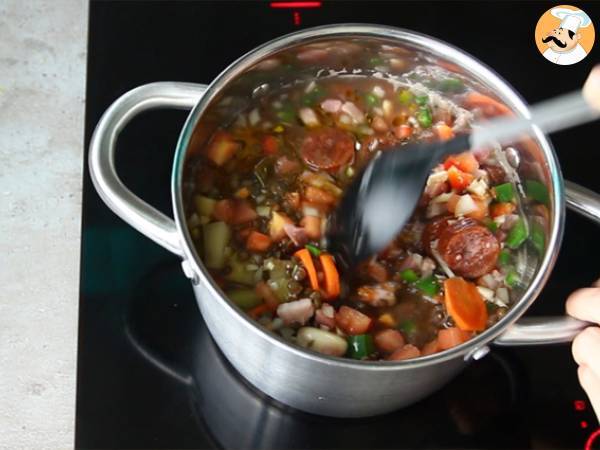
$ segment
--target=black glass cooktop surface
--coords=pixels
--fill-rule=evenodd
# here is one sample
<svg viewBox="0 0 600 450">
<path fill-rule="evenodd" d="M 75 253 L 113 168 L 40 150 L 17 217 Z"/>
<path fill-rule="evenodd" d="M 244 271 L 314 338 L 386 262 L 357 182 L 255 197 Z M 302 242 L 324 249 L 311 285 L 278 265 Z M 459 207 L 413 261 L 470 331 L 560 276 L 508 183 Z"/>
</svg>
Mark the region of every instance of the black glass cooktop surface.
<svg viewBox="0 0 600 450">
<path fill-rule="evenodd" d="M 505 449 L 584 449 L 589 438 L 590 448 L 600 448 L 588 437 L 599 427 L 576 377 L 576 370 L 567 345 L 521 348 L 496 348 L 484 359 L 475 363 L 442 390 L 415 405 L 381 417 L 347 420 L 326 418 L 304 414 L 270 400 L 245 383 L 219 352 L 202 321 L 189 282 L 183 275 L 178 258 L 145 238 L 116 217 L 102 202 L 92 186 L 86 164 L 84 181 L 76 436 L 76 448 L 130 449 L 135 448 L 346 449 L 350 448 Z M 584 62 L 571 67 L 553 66 L 538 54 L 533 41 L 534 24 L 551 3 L 357 2 L 324 1 L 317 7 L 272 8 L 269 2 L 119 2 L 91 1 L 90 12 L 86 124 L 86 144 L 103 111 L 125 91 L 147 82 L 169 80 L 207 83 L 238 56 L 265 41 L 300 28 L 332 23 L 353 22 L 381 23 L 416 30 L 447 41 L 468 51 L 495 69 L 531 102 L 578 87 L 598 56 L 597 48 Z M 170 215 L 169 178 L 175 143 L 186 113 L 159 110 L 136 118 L 125 130 L 119 143 L 116 166 L 126 185 L 151 204 Z M 545 290 L 528 314 L 562 314 L 567 293 L 594 280 L 600 273 L 598 229 L 590 222 L 568 212 L 565 237 L 558 263 Z M 600 192 L 595 150 L 596 124 L 555 135 L 553 139 L 565 177 Z M 592 19 L 600 18 L 600 4 L 587 2 L 583 6 Z"/>
</svg>

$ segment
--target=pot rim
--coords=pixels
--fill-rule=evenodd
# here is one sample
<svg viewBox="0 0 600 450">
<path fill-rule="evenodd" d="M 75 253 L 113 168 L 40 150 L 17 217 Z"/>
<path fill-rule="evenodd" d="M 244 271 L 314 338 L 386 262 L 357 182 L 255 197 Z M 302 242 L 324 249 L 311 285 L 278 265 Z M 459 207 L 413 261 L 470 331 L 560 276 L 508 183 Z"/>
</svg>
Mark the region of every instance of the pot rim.
<svg viewBox="0 0 600 450">
<path fill-rule="evenodd" d="M 534 136 L 543 152 L 550 175 L 553 201 L 551 228 L 545 254 L 537 271 L 521 298 L 502 319 L 479 335 L 456 347 L 439 353 L 404 361 L 359 361 L 346 358 L 324 355 L 288 342 L 250 318 L 244 311 L 227 298 L 204 267 L 196 251 L 186 224 L 181 188 L 186 151 L 195 127 L 206 108 L 221 89 L 247 69 L 264 58 L 288 47 L 328 38 L 362 37 L 387 39 L 409 44 L 424 52 L 438 55 L 466 70 L 468 74 L 478 78 L 509 106 L 525 117 L 530 116 L 526 103 L 511 85 L 494 71 L 475 57 L 452 45 L 424 34 L 400 28 L 374 24 L 347 23 L 319 26 L 292 33 L 276 38 L 257 47 L 236 60 L 220 73 L 209 85 L 205 93 L 190 113 L 179 136 L 174 157 L 171 185 L 174 216 L 177 229 L 180 235 L 185 258 L 189 261 L 199 281 L 208 292 L 220 300 L 222 305 L 235 315 L 247 329 L 259 333 L 272 344 L 315 362 L 355 369 L 392 371 L 427 366 L 461 356 L 468 360 L 475 352 L 484 347 L 519 319 L 539 295 L 546 282 L 555 263 L 563 234 L 565 211 L 563 179 L 552 144 L 537 127 L 533 127 Z"/>
</svg>

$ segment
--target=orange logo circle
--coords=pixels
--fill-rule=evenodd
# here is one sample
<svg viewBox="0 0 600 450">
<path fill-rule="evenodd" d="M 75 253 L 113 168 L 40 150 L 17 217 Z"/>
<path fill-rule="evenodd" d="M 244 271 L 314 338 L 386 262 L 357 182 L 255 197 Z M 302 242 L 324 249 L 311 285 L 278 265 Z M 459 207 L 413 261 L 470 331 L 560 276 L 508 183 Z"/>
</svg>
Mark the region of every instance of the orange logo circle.
<svg viewBox="0 0 600 450">
<path fill-rule="evenodd" d="M 560 65 L 572 65 L 584 59 L 593 47 L 595 39 L 595 30 L 591 19 L 582 9 L 569 5 L 559 5 L 548 10 L 540 17 L 535 30 L 535 39 L 536 45 L 541 54 L 550 62 Z"/>
</svg>

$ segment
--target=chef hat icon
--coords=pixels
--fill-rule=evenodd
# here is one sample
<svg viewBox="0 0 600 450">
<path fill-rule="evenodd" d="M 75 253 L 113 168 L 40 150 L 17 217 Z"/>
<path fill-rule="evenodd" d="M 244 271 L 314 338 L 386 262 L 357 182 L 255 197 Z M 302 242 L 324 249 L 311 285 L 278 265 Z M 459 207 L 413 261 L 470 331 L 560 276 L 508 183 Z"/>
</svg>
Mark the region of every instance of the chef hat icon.
<svg viewBox="0 0 600 450">
<path fill-rule="evenodd" d="M 591 19 L 584 11 L 580 10 L 573 10 L 565 8 L 554 8 L 551 10 L 551 14 L 561 20 L 560 28 L 566 29 L 576 33 L 579 28 L 583 28 L 588 27 L 591 23 Z"/>
</svg>

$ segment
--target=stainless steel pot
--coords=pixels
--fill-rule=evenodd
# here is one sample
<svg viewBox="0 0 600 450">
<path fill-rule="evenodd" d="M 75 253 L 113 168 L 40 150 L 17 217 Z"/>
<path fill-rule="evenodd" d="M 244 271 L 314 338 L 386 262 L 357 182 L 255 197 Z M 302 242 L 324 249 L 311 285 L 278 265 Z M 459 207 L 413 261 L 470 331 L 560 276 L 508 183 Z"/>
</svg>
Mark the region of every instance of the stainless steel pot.
<svg viewBox="0 0 600 450">
<path fill-rule="evenodd" d="M 89 166 L 94 185 L 107 205 L 124 220 L 151 239 L 182 258 L 182 269 L 192 283 L 201 313 L 217 344 L 234 367 L 254 386 L 283 403 L 308 412 L 336 417 L 362 417 L 389 412 L 419 400 L 439 388 L 470 362 L 486 355 L 490 344 L 507 345 L 523 345 L 557 343 L 570 340 L 585 324 L 566 317 L 519 319 L 539 294 L 553 267 L 562 239 L 565 202 L 576 211 L 600 222 L 600 198 L 592 192 L 568 182 L 565 188 L 552 146 L 539 130 L 535 131 L 536 146 L 532 150 L 546 179 L 551 197 L 551 211 L 546 253 L 531 272 L 531 279 L 521 298 L 499 323 L 462 345 L 441 353 L 405 362 L 368 362 L 329 357 L 291 345 L 262 328 L 225 297 L 206 270 L 196 252 L 186 226 L 182 194 L 182 179 L 186 154 L 202 143 L 216 125 L 219 109 L 241 108 L 265 87 L 268 73 L 257 70 L 274 56 L 317 42 L 321 47 L 351 40 L 355 44 L 381 42 L 419 52 L 434 60 L 440 58 L 459 67 L 476 82 L 493 92 L 518 114 L 528 115 L 527 107 L 517 93 L 494 72 L 464 52 L 438 40 L 409 31 L 382 26 L 349 24 L 315 28 L 284 36 L 259 47 L 240 58 L 221 73 L 209 86 L 174 82 L 154 83 L 139 87 L 123 95 L 103 115 L 92 137 L 89 158 Z M 158 108 L 192 109 L 178 140 L 172 172 L 173 221 L 136 196 L 123 185 L 115 171 L 114 156 L 118 134 L 130 120 L 143 111 Z M 249 86 L 255 87 L 252 91 L 241 94 Z"/>
</svg>

